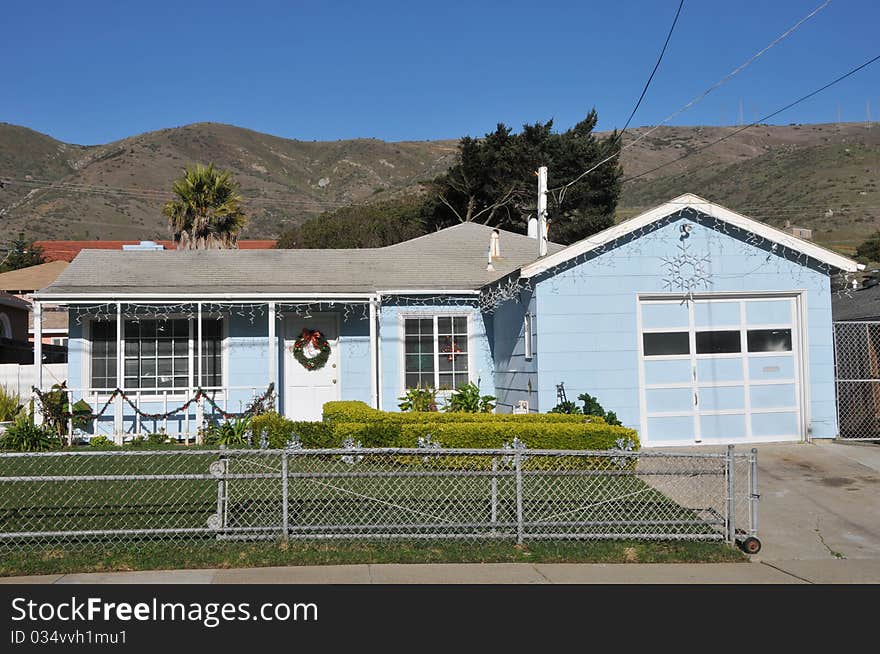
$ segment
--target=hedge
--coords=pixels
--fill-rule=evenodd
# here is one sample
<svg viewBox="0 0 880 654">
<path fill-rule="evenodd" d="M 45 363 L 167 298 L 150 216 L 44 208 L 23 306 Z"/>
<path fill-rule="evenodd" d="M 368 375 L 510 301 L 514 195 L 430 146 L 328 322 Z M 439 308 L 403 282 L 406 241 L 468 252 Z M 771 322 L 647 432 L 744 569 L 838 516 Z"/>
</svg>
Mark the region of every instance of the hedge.
<svg viewBox="0 0 880 654">
<path fill-rule="evenodd" d="M 520 414 L 445 412 L 388 412 L 377 410 L 360 401 L 336 401 L 325 403 L 323 409 L 323 420 L 329 423 L 344 422 L 351 423 L 381 421 L 400 424 L 421 423 L 528 423 L 535 424 L 576 423 L 605 423 L 601 417 L 575 414 L 542 414 L 538 413 Z"/>
</svg>

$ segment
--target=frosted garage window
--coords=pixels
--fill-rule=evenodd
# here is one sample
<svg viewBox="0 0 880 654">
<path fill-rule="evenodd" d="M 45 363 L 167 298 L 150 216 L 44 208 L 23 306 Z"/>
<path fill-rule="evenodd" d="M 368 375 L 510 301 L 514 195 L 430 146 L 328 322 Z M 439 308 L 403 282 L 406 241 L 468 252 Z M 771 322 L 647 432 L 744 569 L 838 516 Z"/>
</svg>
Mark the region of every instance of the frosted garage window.
<svg viewBox="0 0 880 654">
<path fill-rule="evenodd" d="M 760 329 L 758 330 L 749 330 L 747 334 L 748 348 L 748 352 L 787 352 L 792 350 L 792 336 L 791 329 Z"/>
<path fill-rule="evenodd" d="M 726 330 L 724 331 L 702 331 L 696 333 L 696 350 L 697 354 L 714 354 L 737 353 L 741 352 L 741 345 L 740 332 L 737 330 Z"/>
<path fill-rule="evenodd" d="M 645 356 L 680 355 L 686 355 L 690 353 L 688 332 L 653 332 L 649 333 L 643 333 L 643 350 Z"/>
</svg>

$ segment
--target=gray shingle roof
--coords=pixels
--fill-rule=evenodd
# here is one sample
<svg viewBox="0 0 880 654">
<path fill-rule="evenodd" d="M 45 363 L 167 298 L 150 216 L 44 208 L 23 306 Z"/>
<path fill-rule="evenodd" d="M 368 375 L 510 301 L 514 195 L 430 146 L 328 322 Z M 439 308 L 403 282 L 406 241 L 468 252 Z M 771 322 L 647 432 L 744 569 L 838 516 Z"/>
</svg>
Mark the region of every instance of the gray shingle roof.
<svg viewBox="0 0 880 654">
<path fill-rule="evenodd" d="M 880 285 L 852 291 L 848 294 L 839 294 L 832 296 L 832 312 L 833 320 L 838 321 L 865 320 L 880 320 Z"/>
<path fill-rule="evenodd" d="M 388 290 L 475 290 L 537 259 L 537 241 L 523 235 L 502 231 L 500 241 L 502 257 L 494 262 L 495 272 L 486 271 L 488 246 L 492 228 L 481 224 L 465 223 L 388 247 L 368 249 L 147 251 L 83 250 L 57 279 L 37 295 L 41 299 L 50 299 L 54 296 L 78 294 L 116 296 L 130 294 L 191 294 L 195 296 L 216 293 L 361 293 Z M 564 247 L 550 243 L 550 254 Z"/>
</svg>

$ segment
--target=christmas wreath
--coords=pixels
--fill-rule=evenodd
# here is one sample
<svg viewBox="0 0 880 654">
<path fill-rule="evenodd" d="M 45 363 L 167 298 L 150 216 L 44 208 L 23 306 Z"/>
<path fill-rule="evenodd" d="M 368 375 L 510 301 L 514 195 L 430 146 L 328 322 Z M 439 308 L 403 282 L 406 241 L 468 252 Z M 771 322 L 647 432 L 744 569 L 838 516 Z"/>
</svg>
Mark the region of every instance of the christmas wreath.
<svg viewBox="0 0 880 654">
<path fill-rule="evenodd" d="M 290 349 L 294 357 L 302 366 L 308 370 L 317 370 L 322 368 L 326 363 L 331 352 L 331 347 L 320 331 L 304 328 L 300 336 L 293 344 Z"/>
</svg>

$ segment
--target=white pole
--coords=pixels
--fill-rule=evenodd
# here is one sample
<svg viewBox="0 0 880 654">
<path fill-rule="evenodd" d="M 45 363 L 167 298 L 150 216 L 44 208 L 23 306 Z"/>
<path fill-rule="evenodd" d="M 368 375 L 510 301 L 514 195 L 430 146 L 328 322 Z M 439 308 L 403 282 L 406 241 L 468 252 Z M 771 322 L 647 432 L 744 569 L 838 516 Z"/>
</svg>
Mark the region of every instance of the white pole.
<svg viewBox="0 0 880 654">
<path fill-rule="evenodd" d="M 268 302 L 268 370 L 269 384 L 276 384 L 277 357 L 276 314 L 276 302 Z"/>
<path fill-rule="evenodd" d="M 121 303 L 117 302 L 116 305 L 116 389 L 123 389 L 124 381 L 123 373 L 124 369 L 123 364 L 124 355 L 122 346 L 123 336 L 123 327 Z M 116 396 L 114 410 L 114 428 L 117 444 L 123 444 L 123 399 L 121 395 Z"/>
<path fill-rule="evenodd" d="M 377 356 L 377 336 L 376 321 L 377 313 L 375 300 L 371 300 L 369 306 L 369 328 L 370 350 L 370 368 L 371 390 L 371 398 L 372 406 L 378 409 L 378 399 Z"/>
<path fill-rule="evenodd" d="M 541 166 L 538 170 L 538 198 L 537 203 L 539 256 L 543 257 L 547 255 L 548 234 L 547 223 L 547 190 L 548 170 L 546 166 Z"/>
<path fill-rule="evenodd" d="M 383 405 L 382 378 L 382 360 L 381 323 L 382 293 L 377 293 L 376 298 L 376 354 L 377 406 L 381 411 Z"/>
<path fill-rule="evenodd" d="M 34 347 L 33 351 L 34 361 L 34 386 L 41 391 L 43 390 L 42 359 L 42 303 L 38 301 L 34 301 L 33 305 L 34 319 Z M 39 425 L 43 423 L 42 406 L 34 393 L 34 420 L 35 424 Z"/>
<path fill-rule="evenodd" d="M 200 388 L 203 384 L 203 337 L 202 324 L 203 320 L 202 313 L 202 302 L 197 302 L 197 326 L 196 330 L 197 336 L 197 345 L 196 349 L 197 355 L 197 375 L 196 388 Z"/>
</svg>

